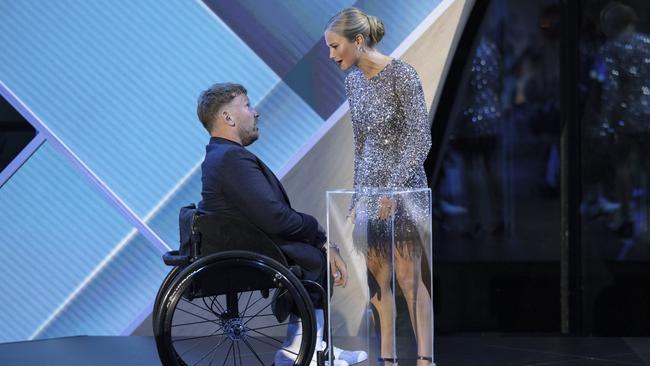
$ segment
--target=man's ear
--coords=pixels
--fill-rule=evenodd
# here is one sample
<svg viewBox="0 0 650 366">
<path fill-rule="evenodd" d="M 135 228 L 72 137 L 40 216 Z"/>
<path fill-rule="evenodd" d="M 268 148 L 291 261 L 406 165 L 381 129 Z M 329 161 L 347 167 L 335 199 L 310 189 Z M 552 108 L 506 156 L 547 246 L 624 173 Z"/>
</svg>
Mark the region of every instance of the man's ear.
<svg viewBox="0 0 650 366">
<path fill-rule="evenodd" d="M 225 110 L 221 112 L 220 116 L 226 124 L 230 126 L 234 126 L 235 124 L 230 115 L 227 111 L 226 112 Z"/>
</svg>

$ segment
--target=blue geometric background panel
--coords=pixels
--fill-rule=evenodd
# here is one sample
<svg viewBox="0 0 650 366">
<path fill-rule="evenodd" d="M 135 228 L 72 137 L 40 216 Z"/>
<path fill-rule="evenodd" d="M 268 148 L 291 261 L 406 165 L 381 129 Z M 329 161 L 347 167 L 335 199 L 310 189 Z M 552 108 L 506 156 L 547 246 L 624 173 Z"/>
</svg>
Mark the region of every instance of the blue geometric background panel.
<svg viewBox="0 0 650 366">
<path fill-rule="evenodd" d="M 285 166 L 344 101 L 343 74 L 328 57 L 322 34 L 326 21 L 343 7 L 355 5 L 383 19 L 388 32 L 379 49 L 390 54 L 440 2 L 379 0 L 291 1 L 187 1 L 183 0 L 101 1 L 62 0 L 56 1 L 0 1 L 0 91 L 36 129 L 43 144 L 0 189 L 0 263 L 5 279 L 0 285 L 0 294 L 20 294 L 21 300 L 0 302 L 0 341 L 88 334 L 125 334 L 147 315 L 159 284 L 169 268 L 163 265 L 157 236 L 174 249 L 178 244 L 178 207 L 200 200 L 200 166 L 209 137 L 195 115 L 197 94 L 215 82 L 233 81 L 246 85 L 250 99 L 260 113 L 261 139 L 249 148 L 275 171 Z M 84 174 L 95 174 L 97 179 L 88 179 Z"/>
<path fill-rule="evenodd" d="M 196 100 L 200 91 L 217 81 L 236 81 L 246 85 L 252 99 L 259 100 L 279 81 L 277 75 L 206 7 L 199 1 L 36 1 L 0 2 L 0 79 L 119 196 L 139 215 L 145 215 L 203 154 L 204 131 L 196 117 Z"/>
<path fill-rule="evenodd" d="M 181 207 L 191 203 L 198 203 L 201 198 L 201 171 L 200 166 L 197 166 L 178 187 L 167 203 L 161 206 L 147 222 L 147 223 L 160 237 L 165 242 L 173 249 L 178 249 L 179 245 L 179 237 L 178 218 L 180 206 Z M 208 142 L 208 138 L 206 138 L 204 144 Z"/>
<path fill-rule="evenodd" d="M 81 174 L 58 152 L 45 142 L 32 156 L 7 182 L 0 191 L 0 236 L 2 240 L 0 247 L 0 266 L 3 274 L 0 289 L 3 299 L 0 303 L 0 342 L 27 339 L 60 306 L 95 269 L 119 242 L 125 238 L 132 228 L 116 209 L 108 204 L 97 189 L 89 185 L 88 179 Z"/>
<path fill-rule="evenodd" d="M 306 1 L 294 1 L 290 0 L 270 1 L 249 0 L 237 1 L 203 0 L 207 5 L 232 29 L 281 77 L 285 76 L 288 72 L 312 47 L 323 35 L 323 31 L 326 23 L 337 11 L 353 4 L 354 0 Z"/>
<path fill-rule="evenodd" d="M 147 241 L 142 235 L 135 235 L 115 254 L 88 284 L 72 300 L 69 305 L 60 312 L 37 334 L 35 338 L 47 338 L 67 336 L 73 334 L 98 335 L 112 335 L 121 334 L 144 311 L 150 308 L 161 280 L 170 269 L 164 265 L 158 252 Z"/>
<path fill-rule="evenodd" d="M 265 164 L 275 171 L 281 168 L 291 156 L 295 154 L 303 143 L 323 124 L 324 120 L 283 82 L 277 84 L 274 88 L 257 106 L 261 116 L 259 121 L 260 137 L 259 142 L 251 145 L 250 150 L 259 156 L 263 156 Z"/>
</svg>

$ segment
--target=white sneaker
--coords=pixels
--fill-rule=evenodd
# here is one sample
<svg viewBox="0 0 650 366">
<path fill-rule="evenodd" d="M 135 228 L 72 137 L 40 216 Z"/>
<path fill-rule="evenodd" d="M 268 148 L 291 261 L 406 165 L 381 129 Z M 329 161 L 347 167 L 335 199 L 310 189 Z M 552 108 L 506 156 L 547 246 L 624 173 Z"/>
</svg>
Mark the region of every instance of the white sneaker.
<svg viewBox="0 0 650 366">
<path fill-rule="evenodd" d="M 294 366 L 294 364 L 295 356 L 284 350 L 280 350 L 276 352 L 274 360 L 274 366 Z"/>
<path fill-rule="evenodd" d="M 287 338 L 282 345 L 283 349 L 277 351 L 274 359 L 275 366 L 294 366 L 294 362 L 296 358 L 296 354 L 300 346 L 301 334 L 301 324 L 296 323 L 297 318 L 292 320 L 287 329 Z M 333 366 L 349 366 L 349 364 L 361 362 L 368 358 L 366 352 L 360 351 L 348 351 L 333 347 L 332 352 L 334 356 Z M 316 335 L 316 349 L 309 366 L 317 366 L 317 352 L 325 349 L 327 343 L 323 341 L 324 314 L 322 309 L 316 309 L 316 315 L 317 330 Z M 325 366 L 330 366 L 329 361 L 325 361 Z"/>
</svg>

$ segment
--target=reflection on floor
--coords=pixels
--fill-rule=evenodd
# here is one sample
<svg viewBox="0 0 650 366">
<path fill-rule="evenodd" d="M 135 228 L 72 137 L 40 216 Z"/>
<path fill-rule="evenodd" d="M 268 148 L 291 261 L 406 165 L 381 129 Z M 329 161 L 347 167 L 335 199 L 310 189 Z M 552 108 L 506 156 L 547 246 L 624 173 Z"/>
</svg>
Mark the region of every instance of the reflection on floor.
<svg viewBox="0 0 650 366">
<path fill-rule="evenodd" d="M 561 365 L 574 366 L 591 365 L 595 366 L 616 365 L 647 365 L 650 360 L 650 338 L 593 338 L 547 337 L 485 336 L 475 337 L 440 337 L 437 342 L 436 361 L 439 366 L 452 365 L 480 365 L 484 366 L 499 365 L 534 365 L 557 366 Z"/>
<path fill-rule="evenodd" d="M 542 337 L 482 335 L 471 336 L 436 337 L 436 362 L 437 366 L 501 366 L 508 365 L 512 366 L 535 365 L 555 366 L 564 365 L 568 366 L 645 365 L 650 364 L 650 338 Z M 43 340 L 0 344 L 0 366 L 57 366 L 62 365 L 109 366 L 160 366 L 156 351 L 155 343 L 152 337 L 131 337 L 81 336 Z M 414 360 L 404 359 L 399 362 L 400 366 L 416 365 Z"/>
<path fill-rule="evenodd" d="M 558 198 L 544 199 L 530 196 L 527 200 L 517 201 L 515 209 L 518 225 L 507 224 L 504 235 L 494 235 L 481 230 L 471 235 L 458 231 L 463 225 L 448 218 L 434 236 L 434 292 L 434 308 L 436 312 L 436 329 L 445 335 L 471 331 L 494 332 L 560 332 L 560 289 L 561 269 L 560 265 L 561 241 L 559 235 L 560 207 Z M 637 336 L 650 336 L 650 273 L 647 269 L 650 258 L 650 231 L 638 229 L 632 238 L 622 237 L 610 229 L 611 215 L 586 215 L 582 216 L 580 237 L 581 241 L 580 251 L 583 307 L 575 310 L 581 312 L 584 332 L 600 336 L 626 335 Z"/>
</svg>

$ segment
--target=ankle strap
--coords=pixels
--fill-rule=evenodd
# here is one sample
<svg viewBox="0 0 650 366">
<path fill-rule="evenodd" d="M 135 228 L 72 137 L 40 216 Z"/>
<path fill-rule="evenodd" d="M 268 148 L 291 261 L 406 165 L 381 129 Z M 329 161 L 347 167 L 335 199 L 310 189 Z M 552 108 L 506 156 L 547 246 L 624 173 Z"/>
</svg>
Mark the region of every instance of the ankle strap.
<svg viewBox="0 0 650 366">
<path fill-rule="evenodd" d="M 417 356 L 418 361 L 419 360 L 423 360 L 431 362 L 433 362 L 433 358 L 428 356 Z"/>
<path fill-rule="evenodd" d="M 393 363 L 394 365 L 398 365 L 397 364 L 398 359 L 397 358 L 393 358 L 381 357 L 377 359 L 379 360 L 378 361 L 383 363 L 381 364 L 385 364 L 387 362 Z"/>
</svg>

